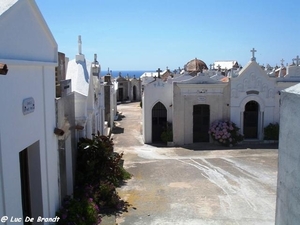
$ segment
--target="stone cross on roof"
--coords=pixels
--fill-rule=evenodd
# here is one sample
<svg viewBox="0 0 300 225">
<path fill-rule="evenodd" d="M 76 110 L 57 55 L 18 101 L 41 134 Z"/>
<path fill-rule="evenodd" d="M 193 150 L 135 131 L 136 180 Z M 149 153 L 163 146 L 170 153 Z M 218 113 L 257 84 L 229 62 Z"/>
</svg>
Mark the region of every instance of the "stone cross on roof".
<svg viewBox="0 0 300 225">
<path fill-rule="evenodd" d="M 79 35 L 78 38 L 78 52 L 81 56 L 82 52 L 82 46 L 81 35 Z"/>
<path fill-rule="evenodd" d="M 158 72 L 158 78 L 160 78 L 160 72 L 162 72 L 162 71 L 159 67 L 158 70 L 155 71 Z"/>
<path fill-rule="evenodd" d="M 284 61 L 286 60 L 282 59 L 281 61 L 281 65 L 284 66 Z"/>
<path fill-rule="evenodd" d="M 218 69 L 219 72 L 221 69 L 221 67 L 218 63 L 218 67 L 217 65 Z"/>
<path fill-rule="evenodd" d="M 300 61 L 299 55 L 296 55 L 298 56 L 294 59 L 292 59 L 296 61 L 296 66 L 299 66 L 300 64 L 299 65 Z"/>
<path fill-rule="evenodd" d="M 258 51 L 253 48 L 250 52 L 252 52 L 252 56 L 251 61 L 256 61 L 255 55 L 255 51 L 256 52 Z"/>
<path fill-rule="evenodd" d="M 212 66 L 214 65 L 210 64 L 209 67 L 210 65 L 210 70 L 212 70 Z"/>
</svg>

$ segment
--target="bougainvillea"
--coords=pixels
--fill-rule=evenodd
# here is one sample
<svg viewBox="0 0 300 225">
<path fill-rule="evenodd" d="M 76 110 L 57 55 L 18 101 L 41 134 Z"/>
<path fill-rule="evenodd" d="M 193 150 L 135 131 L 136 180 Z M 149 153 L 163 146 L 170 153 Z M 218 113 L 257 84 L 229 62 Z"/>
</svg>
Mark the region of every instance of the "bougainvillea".
<svg viewBox="0 0 300 225">
<path fill-rule="evenodd" d="M 243 141 L 243 134 L 242 136 L 239 132 L 240 129 L 232 122 L 228 120 L 223 121 L 219 120 L 212 123 L 212 124 L 208 132 L 210 132 L 209 133 L 213 139 L 222 145 L 227 146 L 231 146 L 239 142 Z"/>
</svg>

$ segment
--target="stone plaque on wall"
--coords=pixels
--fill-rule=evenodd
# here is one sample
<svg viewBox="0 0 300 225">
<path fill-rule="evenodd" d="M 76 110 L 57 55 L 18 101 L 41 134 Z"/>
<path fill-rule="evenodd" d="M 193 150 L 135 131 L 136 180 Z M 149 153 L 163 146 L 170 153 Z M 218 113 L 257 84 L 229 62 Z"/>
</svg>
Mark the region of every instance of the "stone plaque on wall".
<svg viewBox="0 0 300 225">
<path fill-rule="evenodd" d="M 201 103 L 206 103 L 206 97 L 204 96 L 199 96 L 198 98 L 198 102 Z"/>
<path fill-rule="evenodd" d="M 35 108 L 35 103 L 33 98 L 31 97 L 24 99 L 22 105 L 22 110 L 24 115 L 26 115 L 30 113 L 34 112 Z"/>
</svg>

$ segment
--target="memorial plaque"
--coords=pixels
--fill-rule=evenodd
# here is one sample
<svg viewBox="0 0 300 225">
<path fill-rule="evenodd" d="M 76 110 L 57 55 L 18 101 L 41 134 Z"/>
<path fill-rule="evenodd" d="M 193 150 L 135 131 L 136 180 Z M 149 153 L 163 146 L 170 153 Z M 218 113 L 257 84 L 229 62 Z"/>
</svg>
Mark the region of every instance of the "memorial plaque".
<svg viewBox="0 0 300 225">
<path fill-rule="evenodd" d="M 29 98 L 27 98 L 23 100 L 22 108 L 24 116 L 25 115 L 29 114 L 33 112 L 34 112 L 35 108 L 35 103 L 33 98 L 31 97 Z"/>
</svg>

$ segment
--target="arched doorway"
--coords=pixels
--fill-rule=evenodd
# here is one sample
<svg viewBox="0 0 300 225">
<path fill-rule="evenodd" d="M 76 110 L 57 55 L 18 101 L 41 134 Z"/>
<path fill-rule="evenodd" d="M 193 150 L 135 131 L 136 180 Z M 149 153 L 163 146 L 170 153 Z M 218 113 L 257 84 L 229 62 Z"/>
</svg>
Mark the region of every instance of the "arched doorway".
<svg viewBox="0 0 300 225">
<path fill-rule="evenodd" d="M 165 106 L 160 102 L 158 102 L 152 109 L 152 141 L 153 143 L 157 142 L 161 142 L 161 135 L 163 131 L 163 128 L 166 126 L 167 122 L 167 110 Z"/>
<path fill-rule="evenodd" d="M 258 138 L 258 126 L 259 108 L 259 104 L 255 101 L 250 101 L 245 105 L 244 116 L 244 121 L 243 128 L 244 138 L 247 139 L 254 139 Z"/>
<path fill-rule="evenodd" d="M 134 84 L 133 89 L 133 101 L 136 101 L 136 86 Z"/>
<path fill-rule="evenodd" d="M 210 110 L 209 105 L 202 104 L 198 104 L 193 106 L 193 142 L 209 142 L 209 133 L 208 135 L 210 120 Z"/>
</svg>

